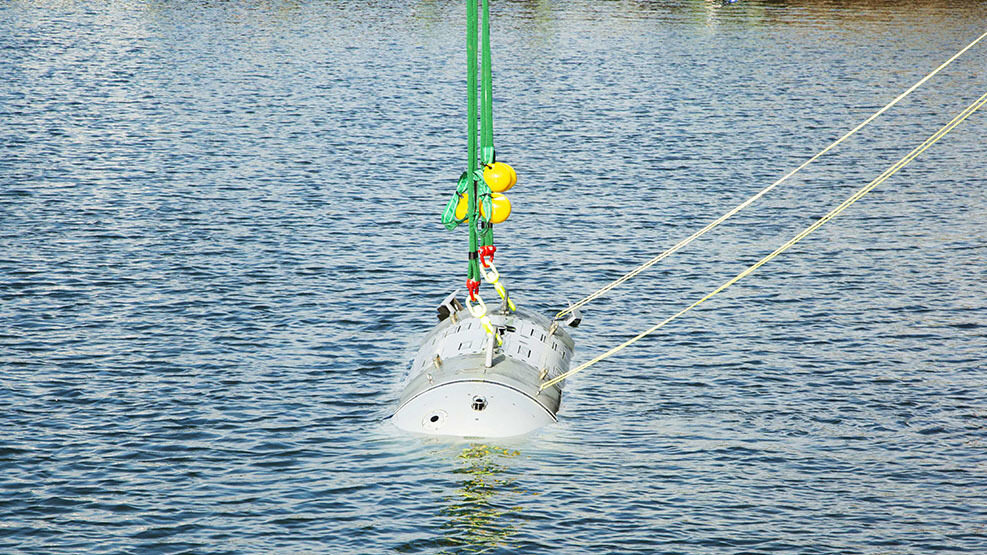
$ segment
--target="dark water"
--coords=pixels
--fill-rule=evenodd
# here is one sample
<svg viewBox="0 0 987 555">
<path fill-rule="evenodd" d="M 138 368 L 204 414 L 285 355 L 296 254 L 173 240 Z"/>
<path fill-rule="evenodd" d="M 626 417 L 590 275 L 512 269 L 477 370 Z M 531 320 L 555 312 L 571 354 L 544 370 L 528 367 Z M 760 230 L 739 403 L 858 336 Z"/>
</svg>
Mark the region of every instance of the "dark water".
<svg viewBox="0 0 987 555">
<path fill-rule="evenodd" d="M 432 307 L 465 278 L 465 238 L 442 229 L 438 215 L 466 162 L 462 3 L 426 2 L 11 2 L 0 8 L 0 553 L 866 553 L 987 552 L 987 215 L 985 114 L 981 112 L 819 233 L 684 319 L 568 383 L 559 423 L 530 437 L 486 445 L 406 438 L 387 422 L 418 339 L 434 321 Z M 499 268 L 520 305 L 548 311 L 575 300 L 678 241 L 798 165 L 987 30 L 985 2 L 576 2 L 494 2 L 496 126 L 499 157 L 519 170 L 512 217 L 497 233 Z M 586 310 L 584 325 L 574 332 L 579 363 L 675 312 L 774 248 L 887 168 L 987 89 L 987 45 L 982 43 L 860 134 L 751 209 Z"/>
</svg>

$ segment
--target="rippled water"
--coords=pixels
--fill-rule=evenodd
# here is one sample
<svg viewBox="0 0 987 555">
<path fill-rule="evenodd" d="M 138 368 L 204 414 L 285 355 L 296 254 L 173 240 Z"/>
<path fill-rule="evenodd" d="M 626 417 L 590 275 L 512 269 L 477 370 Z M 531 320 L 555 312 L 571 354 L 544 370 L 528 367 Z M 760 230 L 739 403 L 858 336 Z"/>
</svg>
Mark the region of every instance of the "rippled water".
<svg viewBox="0 0 987 555">
<path fill-rule="evenodd" d="M 819 233 L 664 331 L 569 381 L 559 423 L 529 437 L 483 445 L 407 437 L 387 423 L 418 339 L 434 323 L 433 306 L 465 279 L 465 238 L 441 227 L 438 215 L 465 164 L 463 8 L 460 2 L 52 2 L 6 2 L 0 8 L 0 549 L 4 553 L 630 553 L 987 553 L 987 212 L 985 114 L 981 112 Z M 497 233 L 499 267 L 520 304 L 547 311 L 575 300 L 678 241 L 807 159 L 987 29 L 984 2 L 622 1 L 493 2 L 498 157 L 519 170 L 512 217 Z M 885 169 L 987 90 L 987 44 L 979 45 L 845 145 L 727 224 L 590 307 L 575 335 L 579 363 L 682 308 L 777 246 Z"/>
</svg>

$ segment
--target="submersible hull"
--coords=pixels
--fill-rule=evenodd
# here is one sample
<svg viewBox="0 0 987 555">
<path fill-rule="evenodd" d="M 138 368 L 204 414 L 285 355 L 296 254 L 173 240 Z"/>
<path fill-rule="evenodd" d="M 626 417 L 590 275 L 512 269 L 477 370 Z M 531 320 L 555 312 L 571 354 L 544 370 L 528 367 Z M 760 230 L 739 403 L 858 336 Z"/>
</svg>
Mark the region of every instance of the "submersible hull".
<svg viewBox="0 0 987 555">
<path fill-rule="evenodd" d="M 465 310 L 453 310 L 425 338 L 411 367 L 410 376 L 392 421 L 399 429 L 422 434 L 467 437 L 510 437 L 524 434 L 556 421 L 562 394 L 562 382 L 539 391 L 540 384 L 568 370 L 575 344 L 565 330 L 553 325 L 549 318 L 524 310 L 508 311 L 503 309 L 489 314 L 491 323 L 503 340 L 500 346 L 483 328 L 481 321 Z"/>
</svg>

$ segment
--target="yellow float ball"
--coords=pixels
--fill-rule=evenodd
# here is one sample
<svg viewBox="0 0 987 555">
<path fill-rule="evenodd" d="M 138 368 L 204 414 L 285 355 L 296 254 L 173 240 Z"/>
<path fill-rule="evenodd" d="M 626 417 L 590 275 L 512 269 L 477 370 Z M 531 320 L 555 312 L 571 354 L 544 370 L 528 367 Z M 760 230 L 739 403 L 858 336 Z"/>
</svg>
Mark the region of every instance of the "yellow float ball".
<svg viewBox="0 0 987 555">
<path fill-rule="evenodd" d="M 455 216 L 456 220 L 462 220 L 467 217 L 468 207 L 468 194 L 464 194 L 460 196 L 457 204 L 455 212 Z"/>
<path fill-rule="evenodd" d="M 498 224 L 507 220 L 511 212 L 511 203 L 505 195 L 498 193 L 492 193 L 491 198 L 480 205 L 481 215 L 486 219 L 485 205 L 492 204 L 492 214 L 489 221 L 494 224 Z"/>
<path fill-rule="evenodd" d="M 492 191 L 498 193 L 505 192 L 515 185 L 517 180 L 517 175 L 514 169 L 506 163 L 497 162 L 485 166 L 483 172 L 483 177 L 485 182 Z"/>
</svg>

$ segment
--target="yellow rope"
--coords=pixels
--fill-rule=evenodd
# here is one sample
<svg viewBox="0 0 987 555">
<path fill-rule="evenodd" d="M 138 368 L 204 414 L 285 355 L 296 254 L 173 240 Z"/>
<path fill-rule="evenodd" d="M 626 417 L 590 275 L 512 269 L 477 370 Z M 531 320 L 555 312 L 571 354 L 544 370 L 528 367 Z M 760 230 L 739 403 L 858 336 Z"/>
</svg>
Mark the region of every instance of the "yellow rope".
<svg viewBox="0 0 987 555">
<path fill-rule="evenodd" d="M 706 226 L 635 269 L 579 301 L 560 311 L 555 317 L 557 319 L 579 308 L 601 296 L 688 245 L 693 241 L 719 225 L 762 197 L 776 187 L 840 144 L 900 101 L 955 60 L 969 49 L 987 36 L 985 32 L 930 73 L 917 82 L 889 103 L 831 144 L 793 170 L 728 212 Z"/>
<path fill-rule="evenodd" d="M 987 102 L 987 93 L 957 115 L 951 121 L 904 157 L 835 208 L 774 251 L 706 295 L 685 308 L 625 342 L 594 358 L 542 384 L 539 391 L 551 386 L 613 355 L 693 309 L 750 274 L 797 243 L 843 211 L 894 174 L 948 133 Z"/>
</svg>

